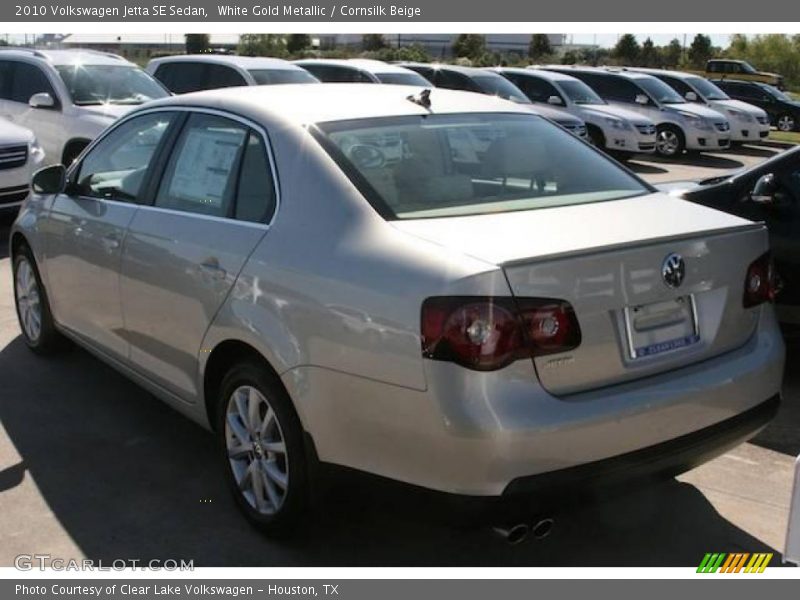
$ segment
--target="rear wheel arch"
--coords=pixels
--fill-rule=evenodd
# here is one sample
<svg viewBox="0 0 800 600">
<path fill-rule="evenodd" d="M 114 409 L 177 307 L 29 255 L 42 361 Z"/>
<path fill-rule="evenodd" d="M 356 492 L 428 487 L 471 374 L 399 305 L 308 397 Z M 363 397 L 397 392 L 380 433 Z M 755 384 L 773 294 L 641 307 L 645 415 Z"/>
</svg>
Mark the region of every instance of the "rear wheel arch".
<svg viewBox="0 0 800 600">
<path fill-rule="evenodd" d="M 203 392 L 206 414 L 208 421 L 213 429 L 216 423 L 217 403 L 221 385 L 227 373 L 235 366 L 246 362 L 258 364 L 281 386 L 291 401 L 291 397 L 283 384 L 277 371 L 263 354 L 250 344 L 239 340 L 229 339 L 218 343 L 210 352 L 203 371 Z"/>
</svg>

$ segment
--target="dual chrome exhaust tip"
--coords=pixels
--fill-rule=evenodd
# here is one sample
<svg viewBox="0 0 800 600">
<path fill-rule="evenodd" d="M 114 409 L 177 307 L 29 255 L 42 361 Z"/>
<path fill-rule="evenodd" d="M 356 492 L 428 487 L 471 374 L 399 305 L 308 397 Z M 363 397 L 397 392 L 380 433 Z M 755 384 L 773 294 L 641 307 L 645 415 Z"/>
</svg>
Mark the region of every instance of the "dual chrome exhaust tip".
<svg viewBox="0 0 800 600">
<path fill-rule="evenodd" d="M 554 519 L 548 517 L 540 519 L 532 523 L 528 523 L 522 522 L 507 526 L 502 526 L 494 527 L 493 531 L 511 545 L 516 545 L 520 544 L 530 537 L 540 540 L 549 536 L 554 525 Z"/>
</svg>

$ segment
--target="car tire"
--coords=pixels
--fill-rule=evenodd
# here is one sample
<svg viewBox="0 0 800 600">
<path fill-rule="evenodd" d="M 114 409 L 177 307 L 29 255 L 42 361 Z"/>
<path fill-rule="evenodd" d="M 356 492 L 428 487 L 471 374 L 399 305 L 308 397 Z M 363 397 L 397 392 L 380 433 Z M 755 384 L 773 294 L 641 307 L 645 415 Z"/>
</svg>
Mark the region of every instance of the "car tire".
<svg viewBox="0 0 800 600">
<path fill-rule="evenodd" d="M 48 298 L 40 277 L 33 254 L 28 246 L 23 244 L 14 255 L 13 266 L 13 280 L 15 305 L 18 319 L 23 339 L 28 347 L 34 352 L 41 355 L 52 354 L 63 348 L 66 344 L 66 339 L 56 328 L 50 308 Z"/>
<path fill-rule="evenodd" d="M 218 440 L 219 453 L 229 487 L 238 507 L 250 523 L 263 532 L 272 536 L 280 536 L 292 532 L 309 504 L 309 467 L 304 446 L 302 425 L 288 395 L 277 377 L 263 365 L 254 361 L 243 363 L 232 368 L 223 379 L 217 401 L 216 433 Z"/>
<path fill-rule="evenodd" d="M 776 121 L 776 126 L 779 131 L 784 132 L 791 132 L 796 130 L 797 123 L 794 117 L 790 114 L 786 113 L 779 116 Z"/>
<path fill-rule="evenodd" d="M 667 124 L 657 126 L 656 149 L 656 153 L 661 156 L 667 158 L 673 158 L 682 155 L 685 150 L 685 137 L 682 131 L 674 125 Z"/>
</svg>

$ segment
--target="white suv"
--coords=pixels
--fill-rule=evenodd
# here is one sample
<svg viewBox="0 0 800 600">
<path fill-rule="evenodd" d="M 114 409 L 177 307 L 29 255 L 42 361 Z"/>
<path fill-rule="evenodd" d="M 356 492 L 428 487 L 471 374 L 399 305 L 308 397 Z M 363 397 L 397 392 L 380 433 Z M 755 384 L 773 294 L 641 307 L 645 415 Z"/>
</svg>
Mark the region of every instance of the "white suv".
<svg viewBox="0 0 800 600">
<path fill-rule="evenodd" d="M 649 118 L 657 124 L 656 153 L 666 157 L 676 157 L 687 151 L 699 152 L 726 149 L 730 146 L 730 125 L 727 118 L 715 110 L 688 102 L 668 85 L 651 75 L 610 67 L 586 67 L 555 65 L 542 68 L 572 76 L 579 79 L 591 87 L 602 98 L 612 104 L 622 106 Z"/>
<path fill-rule="evenodd" d="M 515 85 L 535 104 L 546 104 L 557 109 L 562 109 L 586 122 L 589 138 L 593 144 L 612 153 L 619 158 L 624 159 L 638 153 L 654 153 L 656 144 L 656 125 L 651 119 L 626 108 L 609 104 L 583 82 L 573 77 L 559 73 L 531 68 L 513 68 L 499 67 L 491 69 L 502 75 Z"/>
<path fill-rule="evenodd" d="M 134 107 L 152 99 L 168 96 L 169 92 L 148 74 L 137 66 L 116 55 L 86 50 L 41 50 L 12 48 L 0 50 L 0 116 L 32 130 L 43 147 L 47 164 L 61 163 L 68 165 L 78 156 L 85 146 L 111 123 Z"/>
<path fill-rule="evenodd" d="M 671 87 L 689 102 L 704 105 L 728 117 L 731 123 L 731 141 L 737 143 L 754 142 L 768 137 L 770 130 L 770 122 L 769 117 L 763 109 L 748 103 L 733 99 L 712 82 L 695 74 L 655 69 L 636 68 L 636 71 L 645 73 L 656 77 Z"/>
<path fill-rule="evenodd" d="M 44 157 L 44 153 L 32 131 L 0 118 L 0 215 L 14 211 L 19 207 L 29 194 L 31 174 L 40 167 Z"/>
</svg>

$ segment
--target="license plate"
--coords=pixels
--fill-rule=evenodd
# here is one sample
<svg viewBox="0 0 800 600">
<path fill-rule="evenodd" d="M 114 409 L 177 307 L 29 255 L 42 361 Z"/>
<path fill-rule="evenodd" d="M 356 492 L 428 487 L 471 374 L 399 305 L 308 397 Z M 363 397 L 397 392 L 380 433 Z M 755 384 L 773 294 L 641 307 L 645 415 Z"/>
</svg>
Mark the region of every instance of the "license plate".
<svg viewBox="0 0 800 600">
<path fill-rule="evenodd" d="M 630 359 L 640 359 L 679 350 L 695 344 L 700 341 L 694 296 L 688 295 L 666 301 L 629 307 L 625 309 L 625 324 Z"/>
</svg>

